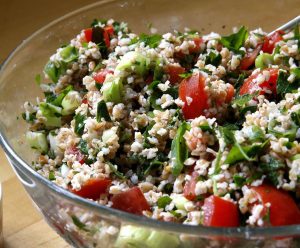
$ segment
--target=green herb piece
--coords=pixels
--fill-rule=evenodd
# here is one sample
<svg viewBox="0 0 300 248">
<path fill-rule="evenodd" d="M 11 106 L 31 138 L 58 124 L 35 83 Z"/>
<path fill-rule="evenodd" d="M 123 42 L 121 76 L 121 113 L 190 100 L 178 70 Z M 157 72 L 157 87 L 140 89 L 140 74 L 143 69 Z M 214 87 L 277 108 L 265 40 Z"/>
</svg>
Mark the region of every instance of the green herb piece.
<svg viewBox="0 0 300 248">
<path fill-rule="evenodd" d="M 269 140 L 266 140 L 264 143 L 260 144 L 255 144 L 247 146 L 241 146 L 237 141 L 231 149 L 224 163 L 224 164 L 228 164 L 231 165 L 244 160 L 249 161 L 255 161 L 255 157 L 261 153 L 266 147 L 269 143 Z"/>
<path fill-rule="evenodd" d="M 85 122 L 86 118 L 84 115 L 78 114 L 73 118 L 75 119 L 75 123 L 74 132 L 78 135 L 82 135 L 84 131 L 84 127 L 85 125 L 84 120 Z"/>
<path fill-rule="evenodd" d="M 247 30 L 243 25 L 238 32 L 228 36 L 223 36 L 220 41 L 225 47 L 237 53 L 240 53 L 239 49 L 243 46 L 248 36 L 248 32 Z"/>
<path fill-rule="evenodd" d="M 246 181 L 246 179 L 238 174 L 235 174 L 233 177 L 234 182 L 236 185 L 236 186 L 241 188 L 245 183 Z"/>
<path fill-rule="evenodd" d="M 231 124 L 224 126 L 219 126 L 219 131 L 221 136 L 224 140 L 224 141 L 227 145 L 231 145 L 235 143 L 235 140 L 233 131 L 237 130 L 238 128 L 237 126 L 233 125 L 229 125 Z"/>
<path fill-rule="evenodd" d="M 284 163 L 279 160 L 274 158 L 275 157 L 270 157 L 270 160 L 266 163 L 261 163 L 259 166 L 272 184 L 276 186 L 277 186 L 279 182 L 278 181 L 279 174 L 278 170 L 281 169 L 285 168 L 285 167 Z"/>
<path fill-rule="evenodd" d="M 157 202 L 157 205 L 158 207 L 163 209 L 172 202 L 172 199 L 168 196 L 163 196 L 159 198 Z"/>
<path fill-rule="evenodd" d="M 48 179 L 51 181 L 57 180 L 56 179 L 54 171 L 49 171 L 49 174 Z"/>
<path fill-rule="evenodd" d="M 78 59 L 78 52 L 77 48 L 73 47 L 75 46 L 69 45 L 65 47 L 61 50 L 60 55 L 64 62 L 69 63 Z"/>
<path fill-rule="evenodd" d="M 214 133 L 214 131 L 211 126 L 207 123 L 203 124 L 198 127 L 204 132 Z"/>
<path fill-rule="evenodd" d="M 292 75 L 293 73 L 295 75 L 295 79 L 298 80 L 300 79 L 300 68 L 298 67 L 294 68 L 293 67 L 290 71 Z"/>
<path fill-rule="evenodd" d="M 152 91 L 157 88 L 157 87 L 160 82 L 161 81 L 155 80 L 153 82 L 149 84 L 147 89 L 149 90 L 153 90 Z"/>
<path fill-rule="evenodd" d="M 83 154 L 88 155 L 88 151 L 87 142 L 85 140 L 81 139 L 80 140 L 80 141 L 78 145 L 79 150 L 83 153 Z"/>
<path fill-rule="evenodd" d="M 188 128 L 187 122 L 183 122 L 178 129 L 175 137 L 172 142 L 171 147 L 171 156 L 173 164 L 172 169 L 172 173 L 174 176 L 178 176 L 181 172 L 184 166 L 184 162 L 188 157 L 188 151 L 184 137 L 183 137 L 185 133 Z"/>
<path fill-rule="evenodd" d="M 179 74 L 180 77 L 184 79 L 191 77 L 193 74 L 193 72 L 187 72 L 185 73 Z"/>
<path fill-rule="evenodd" d="M 285 133 L 276 130 L 275 128 L 279 123 L 274 119 L 273 119 L 269 122 L 268 127 L 268 133 L 272 134 L 277 138 L 279 138 L 284 137 L 289 139 L 289 141 L 293 142 L 295 140 L 296 136 L 296 135 L 298 128 L 296 125 L 297 124 L 292 124 L 289 129 L 284 132 Z"/>
<path fill-rule="evenodd" d="M 251 94 L 246 94 L 236 97 L 232 102 L 232 104 L 234 104 L 239 107 L 245 107 L 247 103 L 253 99 L 254 97 L 258 96 L 258 92 Z"/>
<path fill-rule="evenodd" d="M 22 114 L 21 114 L 23 119 L 27 122 L 29 123 L 33 123 L 34 121 L 35 119 L 36 121 L 36 112 L 30 113 L 29 112 L 28 117 L 24 111 Z"/>
<path fill-rule="evenodd" d="M 169 211 L 175 218 L 180 219 L 182 217 L 180 213 L 179 213 L 174 210 L 170 210 L 172 211 Z"/>
<path fill-rule="evenodd" d="M 299 85 L 295 83 L 290 83 L 287 81 L 288 75 L 287 73 L 283 71 L 279 71 L 278 80 L 277 78 L 276 87 L 277 94 L 281 96 L 281 98 L 284 98 L 284 95 L 298 89 Z"/>
<path fill-rule="evenodd" d="M 219 53 L 213 52 L 211 51 L 206 57 L 205 63 L 206 65 L 210 64 L 216 66 L 216 67 L 220 65 L 222 58 L 222 57 Z"/>
<path fill-rule="evenodd" d="M 240 92 L 239 91 L 244 82 L 245 78 L 247 77 L 245 73 L 240 73 L 242 74 L 239 74 L 237 79 L 234 84 L 234 88 L 236 89 L 236 94 Z"/>
<path fill-rule="evenodd" d="M 153 79 L 156 80 L 161 80 L 163 76 L 164 73 L 163 68 L 163 60 L 160 58 L 159 58 L 155 61 L 155 65 L 153 75 Z"/>
<path fill-rule="evenodd" d="M 164 186 L 163 191 L 164 192 L 167 194 L 171 194 L 173 191 L 173 185 L 170 183 L 168 183 Z"/>
<path fill-rule="evenodd" d="M 261 128 L 255 125 L 253 126 L 252 127 L 252 131 L 249 136 L 249 140 L 253 142 L 263 142 L 265 139 L 265 135 Z"/>
<path fill-rule="evenodd" d="M 123 173 L 119 172 L 113 164 L 109 162 L 106 163 L 109 165 L 110 169 L 114 174 L 115 175 L 119 178 L 122 179 L 126 179 L 126 178 Z"/>
<path fill-rule="evenodd" d="M 220 164 L 221 160 L 222 154 L 220 150 L 219 150 L 217 154 L 216 159 L 215 166 L 214 175 L 219 174 L 221 171 L 221 162 Z"/>
<path fill-rule="evenodd" d="M 110 122 L 111 122 L 111 119 L 108 111 L 107 106 L 104 100 L 102 100 L 98 103 L 97 108 L 97 114 L 96 118 L 98 122 L 101 122 L 102 117 L 105 121 Z"/>
<path fill-rule="evenodd" d="M 133 44 L 137 42 L 137 41 L 140 42 L 144 42 L 146 46 L 149 46 L 151 48 L 156 48 L 159 44 L 162 39 L 162 36 L 158 34 L 148 35 L 143 33 L 139 36 L 138 40 L 132 41 L 131 45 L 132 44 Z"/>
<path fill-rule="evenodd" d="M 80 221 L 77 216 L 73 215 L 71 217 L 75 226 L 76 226 L 80 229 L 85 231 L 89 231 L 89 229 L 87 229 L 85 224 Z"/>
</svg>

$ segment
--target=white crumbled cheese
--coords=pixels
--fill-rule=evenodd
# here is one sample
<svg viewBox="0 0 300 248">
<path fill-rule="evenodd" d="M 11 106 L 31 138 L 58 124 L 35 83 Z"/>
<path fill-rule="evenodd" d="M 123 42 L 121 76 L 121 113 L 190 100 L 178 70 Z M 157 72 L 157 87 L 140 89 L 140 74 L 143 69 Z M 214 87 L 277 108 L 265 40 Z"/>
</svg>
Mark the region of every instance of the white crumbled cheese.
<svg viewBox="0 0 300 248">
<path fill-rule="evenodd" d="M 158 150 L 157 148 L 146 148 L 148 149 L 143 149 L 145 150 L 141 151 L 141 155 L 147 158 L 148 159 L 152 159 L 156 157 L 156 154 Z"/>
</svg>

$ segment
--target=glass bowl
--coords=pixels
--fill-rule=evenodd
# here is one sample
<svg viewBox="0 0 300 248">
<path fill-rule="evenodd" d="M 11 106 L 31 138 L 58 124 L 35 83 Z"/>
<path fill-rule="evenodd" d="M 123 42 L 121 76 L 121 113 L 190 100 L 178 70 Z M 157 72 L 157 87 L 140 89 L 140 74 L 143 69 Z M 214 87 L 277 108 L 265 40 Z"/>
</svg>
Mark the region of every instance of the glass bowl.
<svg viewBox="0 0 300 248">
<path fill-rule="evenodd" d="M 13 168 L 37 207 L 51 227 L 57 231 L 67 242 L 76 247 L 161 247 L 300 247 L 300 225 L 279 227 L 250 228 L 246 227 L 236 228 L 218 228 L 198 226 L 190 226 L 173 223 L 160 222 L 98 205 L 88 200 L 79 197 L 55 185 L 35 172 L 30 166 L 34 154 L 24 140 L 24 134 L 27 128 L 24 122 L 17 117 L 22 111 L 21 107 L 24 101 L 29 100 L 33 101 L 37 96 L 42 96 L 39 88 L 34 82 L 35 75 L 41 72 L 50 55 L 62 44 L 66 43 L 82 29 L 89 26 L 93 18 L 113 19 L 127 22 L 134 32 L 147 32 L 147 26 L 149 22 L 161 32 L 171 31 L 175 29 L 182 30 L 186 27 L 200 30 L 204 33 L 212 31 L 229 34 L 234 26 L 246 25 L 250 28 L 262 27 L 265 31 L 270 31 L 280 25 L 299 14 L 299 1 L 278 0 L 258 1 L 228 1 L 214 0 L 206 1 L 146 0 L 120 1 L 106 0 L 88 6 L 67 15 L 51 23 L 35 33 L 27 39 L 11 54 L 2 67 L 0 73 L 0 141 Z M 138 238 L 140 243 L 120 242 L 120 236 L 130 229 L 135 231 L 130 234 L 134 238 Z M 148 239 L 149 233 L 154 234 L 159 234 L 151 244 L 142 241 Z M 136 229 L 128 228 L 135 225 Z"/>
</svg>

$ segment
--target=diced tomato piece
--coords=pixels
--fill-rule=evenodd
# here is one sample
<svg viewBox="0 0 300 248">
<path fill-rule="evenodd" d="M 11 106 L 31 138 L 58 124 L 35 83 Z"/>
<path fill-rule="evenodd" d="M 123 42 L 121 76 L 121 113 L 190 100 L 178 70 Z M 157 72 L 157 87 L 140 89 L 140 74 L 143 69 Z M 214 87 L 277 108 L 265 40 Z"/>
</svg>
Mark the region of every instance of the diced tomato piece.
<svg viewBox="0 0 300 248">
<path fill-rule="evenodd" d="M 203 208 L 204 214 L 203 225 L 205 226 L 222 227 L 235 227 L 239 226 L 239 213 L 237 205 L 230 201 L 225 200 L 217 196 L 212 195 L 204 200 L 204 204 L 202 210 Z"/>
<path fill-rule="evenodd" d="M 90 42 L 92 39 L 92 28 L 89 28 L 84 30 L 85 37 L 87 42 Z"/>
<path fill-rule="evenodd" d="M 106 47 L 110 47 L 110 37 L 114 34 L 114 30 L 113 26 L 108 26 L 104 27 L 104 34 L 103 32 L 104 39 L 106 46 Z"/>
<path fill-rule="evenodd" d="M 241 88 L 240 89 L 240 95 L 249 94 L 250 94 L 254 93 L 258 91 L 260 95 L 263 95 L 267 93 L 266 90 L 271 91 L 272 95 L 276 95 L 276 87 L 278 76 L 278 69 L 270 68 L 268 68 L 260 72 L 256 73 L 252 75 L 247 79 L 244 82 Z M 263 74 L 266 71 L 268 71 L 270 75 L 268 79 L 259 84 L 256 81 L 259 75 Z"/>
<path fill-rule="evenodd" d="M 111 199 L 113 208 L 121 210 L 127 212 L 139 215 L 142 215 L 142 212 L 146 210 L 150 210 L 150 207 L 144 196 L 144 195 L 138 187 L 133 187 L 133 188 L 121 193 L 113 195 Z"/>
<path fill-rule="evenodd" d="M 109 186 L 110 186 L 111 182 L 111 180 L 109 179 L 103 179 L 95 178 L 91 178 L 83 185 L 82 185 L 80 190 L 75 190 L 71 189 L 71 191 L 77 195 L 78 195 L 85 198 L 96 200 L 100 198 L 101 194 L 106 194 Z"/>
<path fill-rule="evenodd" d="M 181 78 L 179 75 L 185 72 L 185 68 L 182 67 L 178 65 L 168 65 L 166 69 L 166 73 L 169 74 L 169 81 L 173 84 L 180 82 Z"/>
<path fill-rule="evenodd" d="M 247 70 L 250 66 L 254 64 L 255 60 L 259 53 L 262 48 L 262 45 L 260 44 L 251 52 L 247 53 L 245 57 L 241 60 L 240 67 L 241 70 Z"/>
<path fill-rule="evenodd" d="M 205 79 L 203 75 L 199 73 L 194 73 L 192 76 L 183 80 L 182 81 L 179 86 L 179 98 L 185 103 L 182 109 L 185 119 L 193 119 L 199 116 L 204 114 L 204 110 L 208 108 L 208 98 L 204 88 L 205 88 Z"/>
<path fill-rule="evenodd" d="M 229 85 L 227 89 L 227 93 L 225 101 L 226 103 L 230 103 L 233 98 L 235 91 L 234 87 L 231 85 Z"/>
<path fill-rule="evenodd" d="M 280 226 L 287 225 L 300 224 L 300 210 L 297 205 L 295 201 L 289 193 L 283 190 L 278 189 L 270 185 L 265 184 L 255 187 L 250 188 L 255 191 L 258 195 L 259 200 L 265 207 L 262 217 L 269 213 L 270 221 L 271 226 Z M 269 211 L 264 204 L 270 203 Z M 264 223 L 267 224 L 269 223 Z"/>
<path fill-rule="evenodd" d="M 102 84 L 105 80 L 106 76 L 109 74 L 113 74 L 113 71 L 110 70 L 105 68 L 106 69 L 102 69 L 94 74 L 93 77 L 96 82 L 97 83 Z"/>
<path fill-rule="evenodd" d="M 189 47 L 189 52 L 192 53 L 199 53 L 201 49 L 201 44 L 203 43 L 203 39 L 200 37 L 196 37 L 193 39 L 195 46 L 196 47 L 190 48 Z"/>
<path fill-rule="evenodd" d="M 84 164 L 85 160 L 85 155 L 81 153 L 79 149 L 76 147 L 70 147 L 66 149 L 66 153 L 69 154 L 71 154 L 76 156 L 76 160 L 79 161 L 80 164 Z"/>
<path fill-rule="evenodd" d="M 196 195 L 195 190 L 196 184 L 198 180 L 197 180 L 199 176 L 197 172 L 193 172 L 191 178 L 188 182 L 185 183 L 183 193 L 185 198 L 192 201 L 196 199 Z"/>
<path fill-rule="evenodd" d="M 275 47 L 275 44 L 280 41 L 284 39 L 283 38 L 282 36 L 284 33 L 284 32 L 280 30 L 275 32 L 270 36 L 266 36 L 264 40 L 263 47 L 262 45 L 262 50 L 265 54 L 266 53 L 272 54 Z"/>
</svg>

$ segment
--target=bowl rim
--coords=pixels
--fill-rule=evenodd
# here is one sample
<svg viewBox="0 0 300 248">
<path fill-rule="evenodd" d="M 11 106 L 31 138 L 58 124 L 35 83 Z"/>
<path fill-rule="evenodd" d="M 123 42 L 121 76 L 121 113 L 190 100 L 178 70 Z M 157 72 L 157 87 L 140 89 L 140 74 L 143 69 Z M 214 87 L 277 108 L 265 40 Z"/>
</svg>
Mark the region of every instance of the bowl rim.
<svg viewBox="0 0 300 248">
<path fill-rule="evenodd" d="M 45 186 L 54 193 L 85 208 L 95 211 L 100 214 L 104 214 L 116 218 L 129 224 L 151 228 L 159 229 L 164 231 L 205 237 L 218 237 L 223 236 L 235 238 L 257 239 L 288 236 L 286 237 L 299 236 L 300 234 L 300 225 L 295 225 L 272 227 L 207 227 L 199 225 L 197 226 L 189 225 L 178 223 L 158 221 L 144 216 L 140 216 L 125 212 L 98 204 L 92 201 L 78 196 L 48 180 L 37 172 L 17 154 L 10 144 L 7 138 L 6 138 L 2 123 L 0 125 L 0 144 L 5 152 L 12 166 L 16 166 L 21 170 L 25 170 L 25 174 L 33 176 L 37 181 Z M 96 7 L 100 7 L 105 4 L 118 4 L 122 7 L 121 3 L 126 3 L 126 0 L 103 0 L 85 6 L 70 12 L 52 21 L 36 31 L 20 43 L 9 55 L 0 66 L 0 79 L 8 64 L 14 59 L 14 55 L 29 43 L 32 39 L 36 37 L 41 33 L 54 26 L 72 17 Z M 143 4 L 147 4 L 147 1 L 143 1 Z"/>
</svg>

